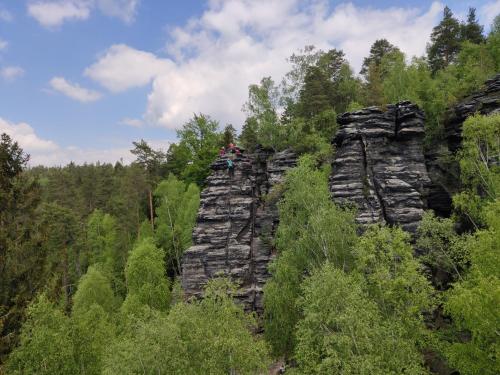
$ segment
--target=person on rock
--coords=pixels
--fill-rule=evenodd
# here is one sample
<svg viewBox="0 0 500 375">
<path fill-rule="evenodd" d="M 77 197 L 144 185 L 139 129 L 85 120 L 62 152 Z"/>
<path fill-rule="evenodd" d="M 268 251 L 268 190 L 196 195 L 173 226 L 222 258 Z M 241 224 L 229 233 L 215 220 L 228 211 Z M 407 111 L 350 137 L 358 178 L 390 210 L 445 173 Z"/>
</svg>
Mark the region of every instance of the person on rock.
<svg viewBox="0 0 500 375">
<path fill-rule="evenodd" d="M 221 147 L 221 149 L 219 151 L 219 155 L 220 157 L 225 155 L 225 147 Z"/>
<path fill-rule="evenodd" d="M 228 174 L 231 179 L 234 177 L 234 163 L 232 159 L 230 158 L 225 162 L 227 162 Z"/>
</svg>

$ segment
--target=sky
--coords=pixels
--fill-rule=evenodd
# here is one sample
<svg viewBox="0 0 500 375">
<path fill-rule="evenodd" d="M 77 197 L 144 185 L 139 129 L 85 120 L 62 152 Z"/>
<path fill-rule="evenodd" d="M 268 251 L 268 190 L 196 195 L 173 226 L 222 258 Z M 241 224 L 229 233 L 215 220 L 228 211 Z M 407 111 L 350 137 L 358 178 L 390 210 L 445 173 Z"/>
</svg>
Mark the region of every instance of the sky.
<svg viewBox="0 0 500 375">
<path fill-rule="evenodd" d="M 245 116 L 241 109 L 248 96 L 248 86 L 268 75 L 278 82 L 290 68 L 286 58 L 308 44 L 324 49 L 342 48 L 356 73 L 375 39 L 385 38 L 405 52 L 408 58 L 423 55 L 432 29 L 440 20 L 445 3 L 437 1 L 413 0 L 352 1 L 304 0 L 190 0 L 174 1 L 152 0 L 0 0 L 0 133 L 7 132 L 31 155 L 30 165 L 64 165 L 68 163 L 132 161 L 132 142 L 143 138 L 154 147 L 166 150 L 169 144 L 176 141 L 176 131 L 197 112 L 207 114 L 224 126 L 229 123 L 240 129 Z M 479 20 L 486 28 L 500 11 L 500 0 L 457 0 L 446 2 L 458 18 L 465 18 L 469 6 L 476 7 Z"/>
</svg>

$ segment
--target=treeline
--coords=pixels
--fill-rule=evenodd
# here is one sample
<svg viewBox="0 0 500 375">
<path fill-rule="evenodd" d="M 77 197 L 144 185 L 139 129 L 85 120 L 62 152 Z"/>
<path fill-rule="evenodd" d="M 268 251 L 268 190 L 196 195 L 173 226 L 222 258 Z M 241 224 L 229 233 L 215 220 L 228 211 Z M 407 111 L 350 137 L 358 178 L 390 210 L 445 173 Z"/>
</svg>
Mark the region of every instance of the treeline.
<svg viewBox="0 0 500 375">
<path fill-rule="evenodd" d="M 286 373 L 423 374 L 436 362 L 467 374 L 499 374 L 498 337 L 500 208 L 497 200 L 500 187 L 500 116 L 472 117 L 464 124 L 462 148 L 455 157 L 460 166 L 461 190 L 455 197 L 452 218 L 438 218 L 428 211 L 415 238 L 396 228 L 373 226 L 360 235 L 352 212 L 336 206 L 329 197 L 327 185 L 337 113 L 404 100 L 414 101 L 426 111 L 426 147 L 431 148 L 442 140 L 444 112 L 453 102 L 479 88 L 486 78 L 500 71 L 500 17 L 496 17 L 489 34 L 485 36 L 472 8 L 465 23 L 458 22 L 447 7 L 441 22 L 434 28 L 426 55 L 409 62 L 399 49 L 386 40 L 375 41 L 358 77 L 353 71 L 341 50 L 320 51 L 311 46 L 290 57 L 291 70 L 278 85 L 269 77 L 249 87 L 249 97 L 243 108 L 248 115 L 239 138 L 231 124 L 220 130 L 218 122 L 205 115 L 196 115 L 178 131 L 178 141 L 165 152 L 153 149 L 144 141 L 134 143 L 135 162 L 130 165 L 114 164 L 27 168 L 28 157 L 15 141 L 3 133 L 0 144 L 0 358 L 8 374 L 254 374 L 264 372 L 272 359 L 285 358 L 290 366 Z M 287 174 L 279 207 L 280 223 L 274 243 L 279 255 L 270 268 L 272 275 L 265 288 L 265 311 L 261 321 L 246 313 L 230 299 L 236 287 L 223 278 L 209 282 L 203 301 L 185 302 L 178 279 L 182 254 L 191 245 L 191 234 L 199 204 L 199 194 L 219 149 L 236 139 L 248 153 L 260 146 L 277 150 L 291 147 L 302 156 L 298 166 Z M 264 327 L 264 335 L 256 334 L 259 325 Z"/>
<path fill-rule="evenodd" d="M 292 68 L 278 84 L 267 76 L 258 84 L 249 86 L 249 100 L 244 107 L 248 115 L 241 134 L 241 140 L 248 150 L 259 144 L 278 149 L 292 147 L 299 152 L 324 153 L 335 130 L 335 119 L 337 114 L 373 105 L 382 106 L 404 100 L 409 100 L 419 105 L 426 112 L 426 147 L 430 149 L 443 138 L 443 122 L 446 111 L 453 103 L 481 87 L 485 80 L 500 71 L 500 17 L 496 18 L 487 37 L 483 36 L 483 28 L 476 20 L 474 7 L 470 9 L 466 23 L 460 23 L 453 15 L 450 9 L 445 7 L 443 20 L 433 30 L 427 50 L 427 56 L 411 58 L 411 63 L 398 47 L 383 38 L 374 42 L 358 76 L 353 71 L 341 50 L 333 49 L 325 52 L 310 46 L 289 58 Z"/>
</svg>

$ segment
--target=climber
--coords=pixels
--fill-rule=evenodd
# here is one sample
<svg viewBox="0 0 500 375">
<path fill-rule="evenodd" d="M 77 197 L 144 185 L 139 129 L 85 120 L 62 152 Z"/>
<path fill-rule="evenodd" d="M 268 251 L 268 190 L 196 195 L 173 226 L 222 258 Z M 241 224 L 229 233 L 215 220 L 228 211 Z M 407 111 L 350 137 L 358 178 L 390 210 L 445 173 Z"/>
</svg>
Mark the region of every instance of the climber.
<svg viewBox="0 0 500 375">
<path fill-rule="evenodd" d="M 225 155 L 225 147 L 221 147 L 221 149 L 219 151 L 219 155 L 220 157 Z"/>
<path fill-rule="evenodd" d="M 233 160 L 229 158 L 226 162 L 227 162 L 228 174 L 231 179 L 234 177 L 234 165 Z"/>
</svg>

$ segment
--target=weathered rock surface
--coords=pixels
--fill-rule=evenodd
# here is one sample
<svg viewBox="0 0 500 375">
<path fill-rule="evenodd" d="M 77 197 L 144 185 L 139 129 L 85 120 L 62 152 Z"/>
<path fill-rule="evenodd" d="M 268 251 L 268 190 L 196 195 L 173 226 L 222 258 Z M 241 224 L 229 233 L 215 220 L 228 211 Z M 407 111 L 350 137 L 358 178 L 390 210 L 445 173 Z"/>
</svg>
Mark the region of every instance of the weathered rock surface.
<svg viewBox="0 0 500 375">
<path fill-rule="evenodd" d="M 448 142 L 448 147 L 451 152 L 455 152 L 460 146 L 462 139 L 461 135 L 463 122 L 471 115 L 478 113 L 485 115 L 500 113 L 500 74 L 486 81 L 483 89 L 462 100 L 448 111 L 445 122 L 446 138 Z"/>
<path fill-rule="evenodd" d="M 262 287 L 269 276 L 267 266 L 274 255 L 270 239 L 274 234 L 278 219 L 277 209 L 274 204 L 266 202 L 264 198 L 282 179 L 285 171 L 296 164 L 296 155 L 289 151 L 273 154 L 262 149 L 253 154 L 242 155 L 234 161 L 235 173 L 233 178 L 229 177 L 226 165 L 227 156 L 221 157 L 212 164 L 213 173 L 207 178 L 207 187 L 201 192 L 201 202 L 196 226 L 193 233 L 193 246 L 186 251 L 183 258 L 182 284 L 186 295 L 200 297 L 207 280 L 217 276 L 228 276 L 239 285 L 237 297 L 248 310 L 262 311 Z"/>
<path fill-rule="evenodd" d="M 479 91 L 465 98 L 449 109 L 445 115 L 444 128 L 445 126 L 445 139 L 428 150 L 425 156 L 429 175 L 433 183 L 429 191 L 428 200 L 428 207 L 434 210 L 439 215 L 448 217 L 451 212 L 451 196 L 458 192 L 461 186 L 459 166 L 454 156 L 460 147 L 462 140 L 462 127 L 464 122 L 468 117 L 477 113 L 485 115 L 500 113 L 500 74 L 499 74 L 486 81 L 483 88 Z"/>
<path fill-rule="evenodd" d="M 371 107 L 338 116 L 339 130 L 334 140 L 337 150 L 330 179 L 330 190 L 334 201 L 344 204 L 354 204 L 357 208 L 357 220 L 359 224 L 365 225 L 377 222 L 401 225 L 406 231 L 415 232 L 424 210 L 427 206 L 426 198 L 431 182 L 426 168 L 423 150 L 424 122 L 424 114 L 417 106 L 408 102 L 402 102 L 395 105 L 389 105 L 386 111 L 376 107 Z"/>
</svg>

